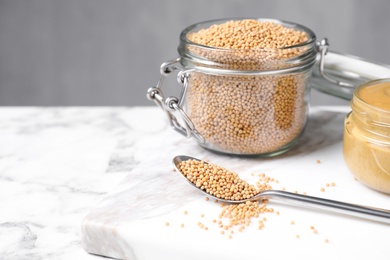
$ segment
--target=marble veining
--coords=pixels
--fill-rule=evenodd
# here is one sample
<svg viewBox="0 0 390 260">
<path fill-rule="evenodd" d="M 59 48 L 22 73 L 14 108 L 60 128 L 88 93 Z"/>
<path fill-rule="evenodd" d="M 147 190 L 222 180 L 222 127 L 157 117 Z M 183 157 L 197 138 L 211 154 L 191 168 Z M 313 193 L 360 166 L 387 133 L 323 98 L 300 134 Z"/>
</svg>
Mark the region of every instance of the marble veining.
<svg viewBox="0 0 390 260">
<path fill-rule="evenodd" d="M 354 218 L 296 208 L 271 202 L 273 207 L 281 212 L 280 216 L 268 215 L 266 229 L 258 233 L 255 224 L 230 240 L 220 235 L 217 229 L 211 226 L 207 234 L 195 225 L 200 220 L 207 222 L 217 217 L 220 211 L 219 204 L 204 201 L 204 196 L 192 188 L 174 172 L 171 161 L 174 155 L 185 154 L 212 161 L 237 172 L 250 182 L 254 180 L 250 172 L 265 172 L 281 181 L 274 188 L 303 191 L 313 195 L 380 207 L 389 206 L 389 197 L 371 190 L 356 182 L 345 167 L 341 153 L 343 121 L 349 108 L 320 107 L 311 109 L 310 119 L 304 133 L 299 140 L 299 144 L 286 154 L 275 158 L 247 158 L 214 154 L 198 146 L 194 140 L 185 138 L 169 128 L 162 112 L 154 107 L 135 108 L 111 107 L 38 108 L 28 107 L 24 108 L 0 108 L 0 259 L 100 259 L 105 256 L 123 259 L 236 259 L 243 256 L 247 259 L 278 259 L 286 257 L 304 259 L 326 259 L 355 258 L 388 259 L 390 235 L 388 226 Z M 338 186 L 321 193 L 319 188 L 334 180 Z M 309 225 L 315 225 L 319 232 L 316 237 L 310 233 Z M 188 218 L 184 218 L 183 210 L 189 210 Z M 368 240 L 365 233 L 377 238 Z M 202 212 L 206 215 L 204 219 L 199 219 Z M 179 223 L 185 223 L 185 228 L 180 228 Z M 170 227 L 164 226 L 166 222 L 172 223 Z M 290 226 L 292 219 L 297 224 Z M 324 239 L 329 239 L 330 243 L 324 243 Z M 280 250 L 282 245 L 287 250 Z"/>
<path fill-rule="evenodd" d="M 28 259 L 98 259 L 102 257 L 86 253 L 81 246 L 81 221 L 88 211 L 102 199 L 106 193 L 112 190 L 141 162 L 144 153 L 150 153 L 159 143 L 148 143 L 147 139 L 152 135 L 156 135 L 168 128 L 161 119 L 153 120 L 156 110 L 149 108 L 87 108 L 83 107 L 69 108 L 57 108 L 13 107 L 15 108 L 0 108 L 0 256 L 1 260 Z"/>
</svg>

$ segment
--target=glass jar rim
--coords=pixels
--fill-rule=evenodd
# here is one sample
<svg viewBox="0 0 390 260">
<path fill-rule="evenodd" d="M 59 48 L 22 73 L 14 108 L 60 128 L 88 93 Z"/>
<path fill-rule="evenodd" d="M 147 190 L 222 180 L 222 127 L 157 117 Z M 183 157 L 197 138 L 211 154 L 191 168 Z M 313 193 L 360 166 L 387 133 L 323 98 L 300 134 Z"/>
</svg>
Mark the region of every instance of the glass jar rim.
<svg viewBox="0 0 390 260">
<path fill-rule="evenodd" d="M 308 46 L 316 42 L 316 36 L 314 32 L 310 29 L 302 25 L 292 22 L 282 20 L 267 18 L 254 18 L 249 17 L 245 18 L 226 18 L 210 20 L 197 23 L 189 26 L 182 31 L 180 35 L 180 39 L 183 43 L 188 44 L 206 49 L 222 51 L 234 51 L 235 49 L 224 48 L 211 46 L 197 43 L 189 40 L 187 36 L 189 32 L 195 31 L 197 29 L 202 29 L 204 26 L 209 25 L 209 27 L 215 24 L 220 24 L 231 21 L 248 20 L 254 20 L 262 22 L 272 22 L 289 28 L 293 28 L 305 32 L 308 37 L 307 41 L 294 45 L 287 46 L 280 48 L 265 48 L 257 47 L 249 50 L 284 50 L 303 47 Z"/>
<path fill-rule="evenodd" d="M 390 115 L 390 110 L 384 109 L 369 103 L 370 102 L 365 101 L 359 94 L 359 92 L 363 89 L 367 87 L 373 86 L 382 83 L 389 83 L 390 85 L 390 78 L 381 78 L 383 79 L 378 79 L 366 82 L 360 85 L 355 88 L 353 97 L 352 102 L 352 103 L 357 102 L 356 101 L 373 110 L 382 113 Z"/>
</svg>

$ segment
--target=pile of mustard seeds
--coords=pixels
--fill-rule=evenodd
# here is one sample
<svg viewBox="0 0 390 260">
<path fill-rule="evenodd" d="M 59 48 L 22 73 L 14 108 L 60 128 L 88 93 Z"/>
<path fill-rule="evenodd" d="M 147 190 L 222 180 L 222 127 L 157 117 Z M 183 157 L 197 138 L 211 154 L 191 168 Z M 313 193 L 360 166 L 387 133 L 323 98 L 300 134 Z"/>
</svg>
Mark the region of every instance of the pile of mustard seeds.
<svg viewBox="0 0 390 260">
<path fill-rule="evenodd" d="M 217 165 L 211 164 L 196 160 L 187 160 L 182 162 L 178 166 L 179 170 L 185 177 L 199 188 L 205 191 L 209 194 L 221 199 L 232 200 L 239 200 L 248 199 L 253 197 L 261 191 L 256 189 L 254 185 L 249 184 L 244 180 L 240 179 L 237 173 L 232 172 L 224 168 Z"/>
<path fill-rule="evenodd" d="M 217 24 L 210 27 L 191 34 L 188 36 L 189 40 L 199 44 L 214 47 L 230 49 L 246 49 L 263 48 L 278 49 L 299 44 L 308 40 L 306 33 L 282 26 L 283 25 L 272 22 L 267 22 L 250 19 L 246 19 L 242 20 L 234 20 L 221 24 Z"/>
<path fill-rule="evenodd" d="M 264 174 L 259 175 L 259 179 L 256 183 L 256 187 L 239 178 L 238 174 L 216 165 L 196 160 L 187 160 L 178 164 L 178 169 L 185 177 L 199 188 L 216 197 L 221 199 L 234 200 L 250 199 L 263 190 L 269 190 L 273 188 L 268 183 L 272 180 Z M 241 231 L 250 224 L 252 218 L 258 218 L 261 213 L 274 212 L 273 208 L 267 208 L 267 200 L 261 201 L 251 201 L 235 204 L 220 203 L 223 208 L 221 213 L 219 216 L 220 219 L 224 218 L 228 219 L 228 223 L 222 224 L 222 220 L 217 224 L 226 231 L 235 226 L 241 226 L 239 231 Z M 265 223 L 259 223 L 259 230 L 263 227 Z"/>
</svg>

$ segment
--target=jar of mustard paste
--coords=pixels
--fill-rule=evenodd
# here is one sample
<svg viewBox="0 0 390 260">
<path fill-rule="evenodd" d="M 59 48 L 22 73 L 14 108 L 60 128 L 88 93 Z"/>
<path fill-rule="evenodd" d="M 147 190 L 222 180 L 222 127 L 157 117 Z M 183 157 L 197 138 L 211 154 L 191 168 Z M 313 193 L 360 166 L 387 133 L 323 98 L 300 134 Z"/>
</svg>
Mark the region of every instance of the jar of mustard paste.
<svg viewBox="0 0 390 260">
<path fill-rule="evenodd" d="M 352 112 L 348 114 L 345 121 L 344 134 L 344 156 L 347 166 L 358 181 L 371 188 L 381 192 L 390 194 L 390 78 L 370 81 L 356 88 L 351 103 Z"/>
</svg>

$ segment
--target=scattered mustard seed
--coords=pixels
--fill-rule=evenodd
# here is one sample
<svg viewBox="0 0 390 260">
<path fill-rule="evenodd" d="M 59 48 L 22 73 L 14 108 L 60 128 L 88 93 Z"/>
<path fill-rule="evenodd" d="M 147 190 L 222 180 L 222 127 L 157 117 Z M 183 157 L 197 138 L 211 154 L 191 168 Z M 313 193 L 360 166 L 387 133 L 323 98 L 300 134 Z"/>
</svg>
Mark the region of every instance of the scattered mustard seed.
<svg viewBox="0 0 390 260">
<path fill-rule="evenodd" d="M 209 193 L 220 198 L 238 200 L 246 198 L 250 198 L 262 191 L 272 189 L 272 187 L 266 183 L 275 180 L 271 178 L 263 173 L 261 175 L 261 179 L 257 184 L 257 188 L 240 179 L 237 174 L 229 171 L 216 165 L 210 164 L 195 160 L 188 160 L 181 163 L 177 166 L 184 176 L 199 187 Z M 222 210 L 218 218 L 227 218 L 229 222 L 223 225 L 222 220 L 213 219 L 212 222 L 217 223 L 219 227 L 226 231 L 230 230 L 234 226 L 240 225 L 239 231 L 241 232 L 245 227 L 250 225 L 251 221 L 251 218 L 258 218 L 262 214 L 268 212 L 272 213 L 275 212 L 278 216 L 280 213 L 272 208 L 267 208 L 268 199 L 258 201 L 248 201 L 244 203 L 234 204 L 219 203 Z M 205 228 L 203 224 L 199 221 L 198 226 L 201 228 Z M 264 222 L 259 223 L 260 228 L 264 228 Z M 263 217 L 263 221 L 267 221 L 265 217 Z M 202 219 L 205 214 L 201 214 Z M 205 200 L 209 200 L 207 196 Z M 184 214 L 188 213 L 186 210 Z"/>
</svg>

